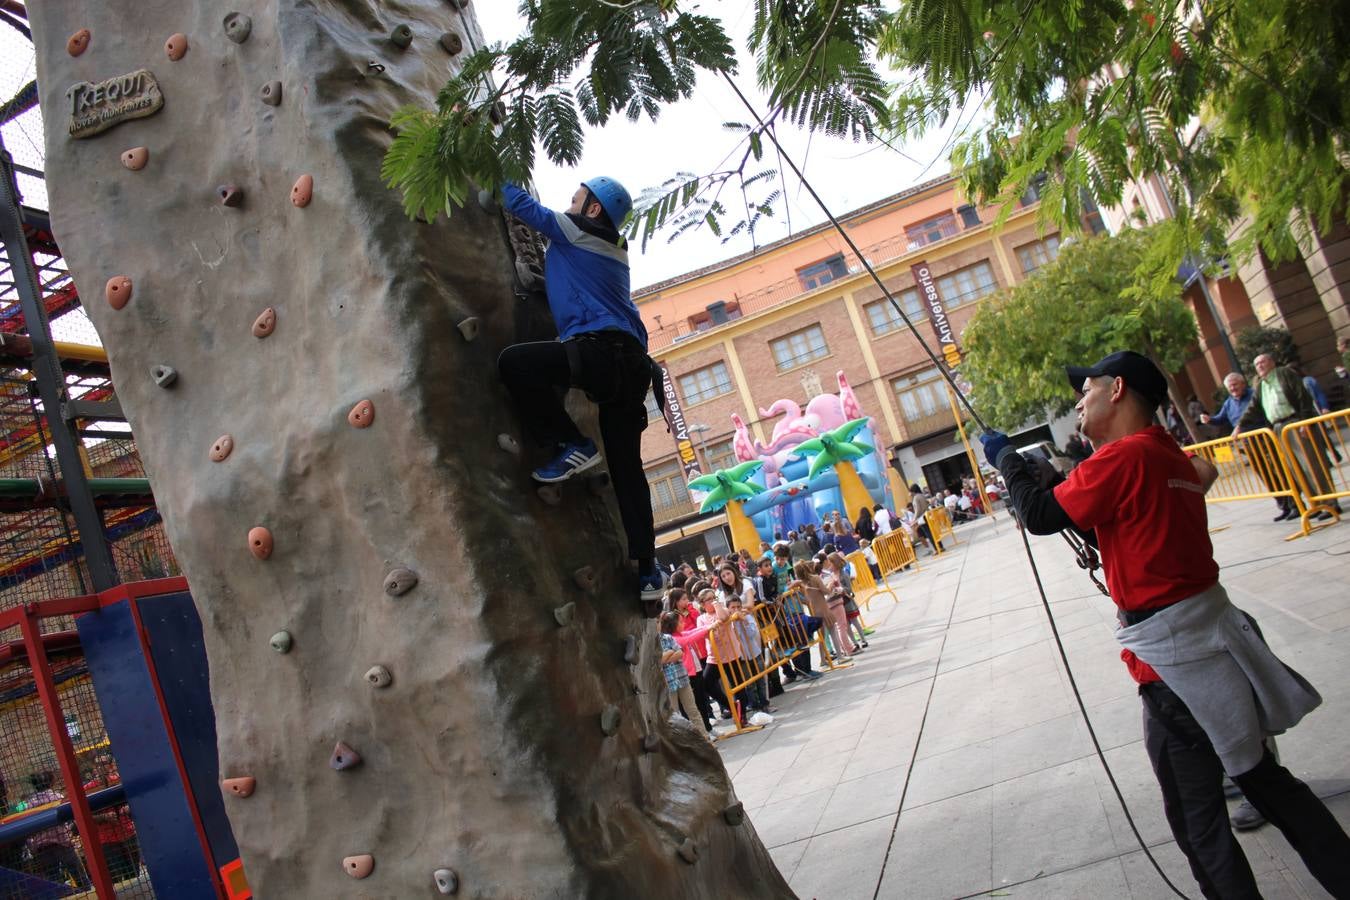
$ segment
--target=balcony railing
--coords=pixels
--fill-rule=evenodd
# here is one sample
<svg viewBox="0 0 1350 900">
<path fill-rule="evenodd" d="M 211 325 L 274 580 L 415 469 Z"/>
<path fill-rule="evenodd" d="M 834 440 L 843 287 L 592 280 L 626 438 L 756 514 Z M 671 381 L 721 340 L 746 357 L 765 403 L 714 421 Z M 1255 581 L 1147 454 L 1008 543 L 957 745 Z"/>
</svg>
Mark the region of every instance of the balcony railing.
<svg viewBox="0 0 1350 900">
<path fill-rule="evenodd" d="M 698 510 L 691 500 L 683 500 L 672 504 L 664 505 L 653 505 L 653 517 L 655 526 L 660 527 L 670 522 L 692 515 Z"/>
<path fill-rule="evenodd" d="M 928 415 L 914 419 L 904 418 L 903 424 L 907 437 L 912 440 L 923 437 L 927 435 L 955 427 L 955 421 L 949 409 L 943 409 Z"/>
</svg>

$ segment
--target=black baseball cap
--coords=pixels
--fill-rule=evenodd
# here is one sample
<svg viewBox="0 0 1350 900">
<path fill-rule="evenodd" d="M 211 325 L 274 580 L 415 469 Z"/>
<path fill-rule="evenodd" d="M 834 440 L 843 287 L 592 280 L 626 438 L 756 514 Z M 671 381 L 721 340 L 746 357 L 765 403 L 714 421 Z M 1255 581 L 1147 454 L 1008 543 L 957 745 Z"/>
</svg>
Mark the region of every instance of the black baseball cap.
<svg viewBox="0 0 1350 900">
<path fill-rule="evenodd" d="M 1155 364 L 1143 355 L 1130 351 L 1118 351 L 1107 356 L 1091 367 L 1066 367 L 1068 381 L 1075 392 L 1080 392 L 1085 379 L 1105 376 L 1110 377 L 1121 377 L 1129 388 L 1135 391 L 1156 407 L 1167 397 L 1168 387 L 1166 380 Z"/>
</svg>

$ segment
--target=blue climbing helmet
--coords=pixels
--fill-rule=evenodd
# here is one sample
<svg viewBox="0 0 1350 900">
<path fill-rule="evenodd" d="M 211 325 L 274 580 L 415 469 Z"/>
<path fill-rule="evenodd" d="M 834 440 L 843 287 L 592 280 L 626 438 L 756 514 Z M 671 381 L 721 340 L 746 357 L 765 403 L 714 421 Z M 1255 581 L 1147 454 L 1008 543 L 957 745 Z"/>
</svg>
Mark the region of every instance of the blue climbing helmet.
<svg viewBox="0 0 1350 900">
<path fill-rule="evenodd" d="M 633 207 L 632 199 L 628 191 L 615 179 L 605 176 L 598 176 L 582 183 L 591 193 L 600 204 L 615 228 L 620 228 Z"/>
</svg>

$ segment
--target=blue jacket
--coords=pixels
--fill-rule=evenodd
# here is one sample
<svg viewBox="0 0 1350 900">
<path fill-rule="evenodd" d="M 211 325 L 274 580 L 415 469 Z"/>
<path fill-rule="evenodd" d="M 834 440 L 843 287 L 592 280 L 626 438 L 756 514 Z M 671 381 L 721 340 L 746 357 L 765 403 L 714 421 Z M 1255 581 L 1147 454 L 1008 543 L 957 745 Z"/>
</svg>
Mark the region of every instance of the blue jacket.
<svg viewBox="0 0 1350 900">
<path fill-rule="evenodd" d="M 547 209 L 521 188 L 508 184 L 503 187 L 504 204 L 509 212 L 549 241 L 545 257 L 545 282 L 549 306 L 562 340 L 585 333 L 617 329 L 632 335 L 646 348 L 647 333 L 630 293 L 630 270 L 626 250 L 582 229 L 567 214 Z"/>
<path fill-rule="evenodd" d="M 1221 406 L 1216 414 L 1210 418 L 1210 423 L 1220 427 L 1235 428 L 1255 396 L 1254 392 L 1249 386 L 1240 398 L 1234 398 L 1230 395 Z"/>
<path fill-rule="evenodd" d="M 1303 383 L 1313 398 L 1318 413 L 1330 408 L 1328 400 L 1317 381 L 1312 375 L 1303 377 Z"/>
</svg>

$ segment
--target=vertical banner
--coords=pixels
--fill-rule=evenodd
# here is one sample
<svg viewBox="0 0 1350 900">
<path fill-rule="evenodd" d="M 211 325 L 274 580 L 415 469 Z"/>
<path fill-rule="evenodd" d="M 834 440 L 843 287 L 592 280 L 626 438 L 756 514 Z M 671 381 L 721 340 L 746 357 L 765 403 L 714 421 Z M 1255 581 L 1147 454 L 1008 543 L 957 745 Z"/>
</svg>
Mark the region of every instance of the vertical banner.
<svg viewBox="0 0 1350 900">
<path fill-rule="evenodd" d="M 684 469 L 686 483 L 690 480 L 701 476 L 700 466 L 683 414 L 679 397 L 667 367 L 664 363 L 659 363 L 662 373 L 662 389 L 665 401 L 664 414 L 668 427 L 674 438 L 678 457 Z"/>
<path fill-rule="evenodd" d="M 926 261 L 921 261 L 911 266 L 917 288 L 923 303 L 929 313 L 929 318 L 948 367 L 954 373 L 961 363 L 961 353 L 939 292 Z"/>
</svg>

